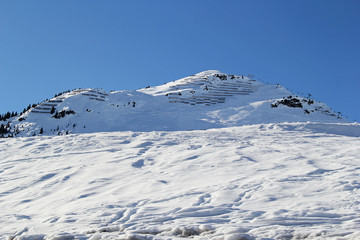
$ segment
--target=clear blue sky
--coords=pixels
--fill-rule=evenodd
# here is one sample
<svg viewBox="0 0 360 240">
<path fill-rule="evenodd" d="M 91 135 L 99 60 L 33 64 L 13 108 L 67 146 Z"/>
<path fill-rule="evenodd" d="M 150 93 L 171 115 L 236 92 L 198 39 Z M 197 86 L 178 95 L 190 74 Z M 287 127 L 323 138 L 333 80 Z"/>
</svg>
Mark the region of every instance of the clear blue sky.
<svg viewBox="0 0 360 240">
<path fill-rule="evenodd" d="M 107 90 L 136 89 L 150 85 L 157 85 L 184 77 L 204 70 L 215 69 L 231 74 L 254 74 L 257 79 L 276 84 L 277 83 L 306 95 L 310 92 L 315 100 L 323 101 L 335 110 L 341 112 L 351 120 L 360 120 L 360 0 L 354 0 L 243 0 L 151 0 L 53 0 L 0 0 L 0 114 L 9 111 L 20 111 L 30 103 L 37 103 L 62 91 L 75 88 L 98 87 Z"/>
</svg>

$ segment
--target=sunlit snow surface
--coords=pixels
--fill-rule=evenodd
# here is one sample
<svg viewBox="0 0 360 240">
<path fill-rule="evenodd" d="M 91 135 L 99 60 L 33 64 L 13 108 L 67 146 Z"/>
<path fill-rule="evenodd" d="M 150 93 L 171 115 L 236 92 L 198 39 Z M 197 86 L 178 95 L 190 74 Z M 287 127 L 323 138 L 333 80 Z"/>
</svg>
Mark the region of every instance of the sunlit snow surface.
<svg viewBox="0 0 360 240">
<path fill-rule="evenodd" d="M 30 109 L 20 116 L 9 119 L 11 128 L 6 136 L 15 136 L 54 135 L 72 133 L 82 133 L 124 131 L 174 131 L 197 130 L 239 126 L 253 124 L 291 122 L 322 122 L 335 123 L 348 121 L 342 118 L 340 113 L 334 111 L 323 103 L 307 98 L 297 96 L 279 85 L 264 84 L 244 76 L 227 75 L 216 71 L 206 71 L 162 85 L 136 90 L 129 90 L 109 92 L 99 89 L 78 89 L 61 95 L 41 103 L 35 107 Z M 291 107 L 280 104 L 276 107 L 271 106 L 290 96 L 301 102 L 302 107 Z M 55 111 L 73 111 L 60 118 L 55 117 Z"/>
<path fill-rule="evenodd" d="M 0 139 L 0 239 L 169 239 L 360 239 L 360 128 L 358 124 L 334 123 L 282 123 L 253 125 L 229 128 L 189 131 L 119 132 L 72 134 L 64 136 L 42 136 L 7 139 Z"/>
</svg>

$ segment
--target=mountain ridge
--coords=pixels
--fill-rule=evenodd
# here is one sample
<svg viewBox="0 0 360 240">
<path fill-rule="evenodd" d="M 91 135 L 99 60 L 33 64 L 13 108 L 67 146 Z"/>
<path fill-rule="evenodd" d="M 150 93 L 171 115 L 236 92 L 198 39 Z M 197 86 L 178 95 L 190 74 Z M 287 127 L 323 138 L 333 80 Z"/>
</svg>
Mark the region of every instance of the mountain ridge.
<svg viewBox="0 0 360 240">
<path fill-rule="evenodd" d="M 349 122 L 324 104 L 308 98 L 296 96 L 282 86 L 265 84 L 255 80 L 248 76 L 227 74 L 221 72 L 217 70 L 208 70 L 158 86 L 144 88 L 137 90 L 125 90 L 108 92 L 101 89 L 77 89 L 57 95 L 53 98 L 30 108 L 19 116 L 13 117 L 2 123 L 1 136 L 5 137 L 61 134 L 105 131 L 172 131 L 216 128 L 238 126 L 252 124 L 286 122 Z"/>
</svg>

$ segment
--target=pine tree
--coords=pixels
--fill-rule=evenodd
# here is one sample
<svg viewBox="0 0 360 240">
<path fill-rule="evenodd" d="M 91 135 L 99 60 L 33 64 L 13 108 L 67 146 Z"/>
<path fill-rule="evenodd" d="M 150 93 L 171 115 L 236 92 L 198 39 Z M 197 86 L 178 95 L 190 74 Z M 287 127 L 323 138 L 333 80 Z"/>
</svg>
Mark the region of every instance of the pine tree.
<svg viewBox="0 0 360 240">
<path fill-rule="evenodd" d="M 5 124 L 1 124 L 0 129 L 0 134 L 4 134 L 8 133 L 7 128 L 3 125 Z"/>
<path fill-rule="evenodd" d="M 41 128 L 39 134 L 43 134 L 43 128 Z"/>
</svg>

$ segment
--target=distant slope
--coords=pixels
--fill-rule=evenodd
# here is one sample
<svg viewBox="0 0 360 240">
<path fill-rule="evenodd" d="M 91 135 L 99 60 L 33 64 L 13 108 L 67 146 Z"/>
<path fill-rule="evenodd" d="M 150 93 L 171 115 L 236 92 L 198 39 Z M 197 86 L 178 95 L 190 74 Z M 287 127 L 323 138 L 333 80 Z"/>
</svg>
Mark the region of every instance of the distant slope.
<svg viewBox="0 0 360 240">
<path fill-rule="evenodd" d="M 24 136 L 98 132 L 125 131 L 155 131 L 168 130 L 172 131 L 217 128 L 264 123 L 297 122 L 346 122 L 339 114 L 334 112 L 325 104 L 309 99 L 296 96 L 281 86 L 263 84 L 247 77 L 224 74 L 218 71 L 210 70 L 159 86 L 151 87 L 135 91 L 124 91 L 106 92 L 100 89 L 78 89 L 58 96 L 52 99 L 45 101 L 21 115 L 4 122 L 5 132 L 2 136 Z"/>
<path fill-rule="evenodd" d="M 101 239 L 233 239 L 237 240 L 266 239 L 359 239 L 360 161 L 360 128 L 358 124 L 323 123 L 283 123 L 279 124 L 266 124 L 198 131 L 150 132 L 126 132 L 75 134 L 64 136 L 52 136 L 5 139 L 0 140 L 0 239 L 32 240 Z"/>
</svg>

